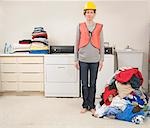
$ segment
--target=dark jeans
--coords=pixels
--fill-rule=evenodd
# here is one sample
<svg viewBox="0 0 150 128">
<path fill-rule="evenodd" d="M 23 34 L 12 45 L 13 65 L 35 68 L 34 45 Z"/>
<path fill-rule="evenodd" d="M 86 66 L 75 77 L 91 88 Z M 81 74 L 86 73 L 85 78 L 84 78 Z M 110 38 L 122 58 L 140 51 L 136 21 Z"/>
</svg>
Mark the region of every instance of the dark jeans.
<svg viewBox="0 0 150 128">
<path fill-rule="evenodd" d="M 99 62 L 95 63 L 88 63 L 79 61 L 81 62 L 79 62 L 80 68 L 80 82 L 82 86 L 82 87 L 83 103 L 82 105 L 84 107 L 82 108 L 93 109 L 95 108 L 95 101 L 96 85 L 97 74 L 98 72 Z M 89 78 L 88 74 L 89 75 L 90 72 L 90 78 Z"/>
</svg>

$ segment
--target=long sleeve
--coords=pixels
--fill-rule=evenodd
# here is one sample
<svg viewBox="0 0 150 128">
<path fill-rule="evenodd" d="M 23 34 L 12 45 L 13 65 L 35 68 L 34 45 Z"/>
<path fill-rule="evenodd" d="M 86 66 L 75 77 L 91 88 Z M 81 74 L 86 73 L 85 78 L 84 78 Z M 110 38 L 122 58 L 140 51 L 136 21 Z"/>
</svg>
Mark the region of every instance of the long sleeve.
<svg viewBox="0 0 150 128">
<path fill-rule="evenodd" d="M 75 62 L 78 61 L 79 57 L 78 52 L 78 46 L 80 34 L 79 30 L 79 26 L 77 26 L 76 36 L 75 47 L 75 51 L 74 49 L 75 55 Z"/>
<path fill-rule="evenodd" d="M 104 60 L 104 42 L 103 31 L 101 31 L 100 36 L 100 61 L 103 62 Z"/>
</svg>

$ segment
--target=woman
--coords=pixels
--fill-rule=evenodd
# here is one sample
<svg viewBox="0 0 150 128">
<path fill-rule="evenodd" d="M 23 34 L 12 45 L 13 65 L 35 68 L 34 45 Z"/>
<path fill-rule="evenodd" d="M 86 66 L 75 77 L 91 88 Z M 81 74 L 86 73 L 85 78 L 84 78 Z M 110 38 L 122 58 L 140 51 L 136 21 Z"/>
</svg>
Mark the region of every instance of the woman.
<svg viewBox="0 0 150 128">
<path fill-rule="evenodd" d="M 98 67 L 100 71 L 101 70 L 103 66 L 104 56 L 104 50 L 103 33 L 102 31 L 103 25 L 98 23 L 95 23 L 93 20 L 96 14 L 96 5 L 92 2 L 87 2 L 85 5 L 84 10 L 84 14 L 86 21 L 82 23 L 80 23 L 77 29 L 76 40 L 75 60 L 75 64 L 76 68 L 80 70 L 80 82 L 82 86 L 83 103 L 82 106 L 81 113 L 84 113 L 89 110 L 94 114 L 95 110 L 95 100 L 96 86 L 96 82 L 98 70 Z"/>
</svg>

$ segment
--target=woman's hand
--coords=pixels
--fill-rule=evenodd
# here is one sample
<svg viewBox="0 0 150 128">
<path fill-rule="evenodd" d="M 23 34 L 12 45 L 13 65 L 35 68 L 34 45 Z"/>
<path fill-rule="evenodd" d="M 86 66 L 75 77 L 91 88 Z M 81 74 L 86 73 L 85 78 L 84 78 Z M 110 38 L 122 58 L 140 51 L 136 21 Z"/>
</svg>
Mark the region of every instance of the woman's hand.
<svg viewBox="0 0 150 128">
<path fill-rule="evenodd" d="M 75 64 L 76 69 L 80 70 L 79 69 L 79 61 L 76 61 Z"/>
<path fill-rule="evenodd" d="M 100 61 L 99 64 L 99 70 L 100 72 L 103 66 L 103 61 Z"/>
</svg>

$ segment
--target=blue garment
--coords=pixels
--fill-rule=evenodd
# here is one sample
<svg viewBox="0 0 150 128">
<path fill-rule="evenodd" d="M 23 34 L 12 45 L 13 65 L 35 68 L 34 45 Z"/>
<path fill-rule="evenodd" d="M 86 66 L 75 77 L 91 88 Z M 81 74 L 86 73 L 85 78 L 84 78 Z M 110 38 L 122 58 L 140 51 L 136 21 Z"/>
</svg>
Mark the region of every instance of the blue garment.
<svg viewBox="0 0 150 128">
<path fill-rule="evenodd" d="M 111 115 L 116 116 L 117 113 L 119 113 L 123 112 L 116 107 L 110 107 L 106 110 L 108 111 L 105 111 L 104 115 L 107 116 L 113 116 Z"/>
<path fill-rule="evenodd" d="M 149 98 L 147 94 L 142 90 L 138 89 L 139 90 L 134 90 L 135 95 L 139 96 L 141 100 L 143 100 L 145 105 L 147 105 L 149 100 Z"/>
<path fill-rule="evenodd" d="M 30 54 L 48 54 L 49 52 L 49 50 L 30 50 Z"/>
<path fill-rule="evenodd" d="M 135 102 L 142 108 L 143 108 L 145 103 L 144 104 L 144 100 L 139 97 L 141 96 L 136 95 L 132 95 L 132 98 L 128 97 L 128 96 L 123 99 L 130 101 L 131 105 L 134 101 Z"/>
<path fill-rule="evenodd" d="M 141 81 L 140 83 L 141 79 L 137 77 L 134 75 L 133 75 L 129 82 L 130 83 L 132 88 L 135 89 L 139 89 L 140 87 L 140 85 Z"/>
<path fill-rule="evenodd" d="M 34 31 L 33 33 L 44 32 L 45 32 L 43 27 L 36 27 L 35 26 Z"/>
<path fill-rule="evenodd" d="M 122 120 L 132 122 L 132 118 L 136 117 L 136 116 L 140 115 L 144 116 L 144 112 L 142 109 L 140 112 L 134 113 L 132 111 L 134 107 L 133 105 L 128 104 L 126 108 L 123 112 L 119 113 L 116 114 L 116 118 L 120 120 Z"/>
</svg>

